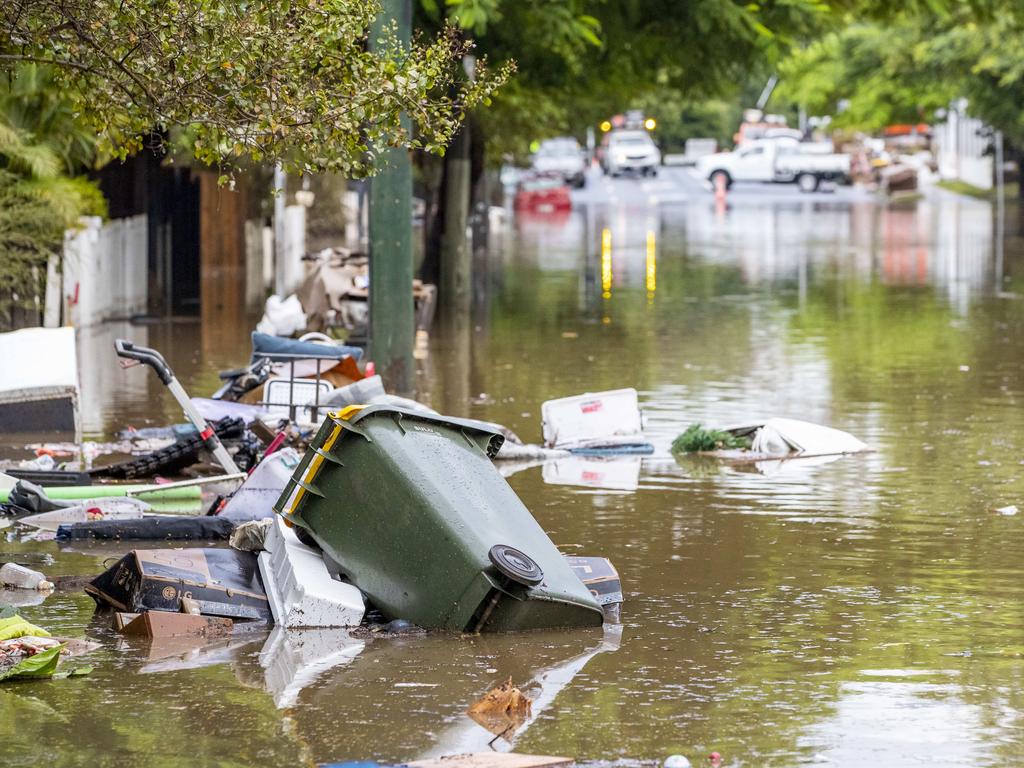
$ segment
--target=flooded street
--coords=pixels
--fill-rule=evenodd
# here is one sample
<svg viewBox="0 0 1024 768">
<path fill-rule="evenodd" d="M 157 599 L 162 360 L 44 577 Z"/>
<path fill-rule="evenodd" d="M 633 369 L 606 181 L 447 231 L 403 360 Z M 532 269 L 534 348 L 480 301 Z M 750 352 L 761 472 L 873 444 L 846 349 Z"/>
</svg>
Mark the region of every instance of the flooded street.
<svg viewBox="0 0 1024 768">
<path fill-rule="evenodd" d="M 667 170 L 658 180 L 593 180 L 571 214 L 522 218 L 494 231 L 485 303 L 461 332 L 434 336 L 419 377 L 420 398 L 446 414 L 500 421 L 529 442 L 540 441 L 540 403 L 552 397 L 635 386 L 656 454 L 615 460 L 566 459 L 510 473 L 510 484 L 564 553 L 608 556 L 624 580 L 623 626 L 591 631 L 468 637 L 361 638 L 322 630 L 320 657 L 299 658 L 281 637 L 263 633 L 197 650 L 133 645 L 91 620 L 94 602 L 82 592 L 56 594 L 21 614 L 55 633 L 100 638 L 90 677 L 0 689 L 0 752 L 6 765 L 272 765 L 369 759 L 394 762 L 486 748 L 493 736 L 463 714 L 470 702 L 509 676 L 535 698 L 532 720 L 496 749 L 576 757 L 580 762 L 657 761 L 678 752 L 700 766 L 714 749 L 728 766 L 1015 765 L 1024 757 L 1024 517 L 994 511 L 1024 501 L 1024 249 L 1014 213 L 1000 241 L 992 205 L 944 193 L 890 208 L 866 197 L 736 190 L 724 211 Z M 150 371 L 118 369 L 111 340 L 119 335 L 161 349 L 191 395 L 207 395 L 218 386 L 217 371 L 247 362 L 249 320 L 215 317 L 213 322 L 107 326 L 82 332 L 79 349 L 86 437 L 100 440 L 121 428 L 181 422 L 180 411 Z M 762 416 L 791 416 L 847 430 L 876 449 L 866 455 L 735 467 L 669 454 L 670 441 L 692 423 L 735 423 Z M 128 546 L 18 542 L 8 530 L 3 555 L 53 574 L 95 574 Z"/>
</svg>

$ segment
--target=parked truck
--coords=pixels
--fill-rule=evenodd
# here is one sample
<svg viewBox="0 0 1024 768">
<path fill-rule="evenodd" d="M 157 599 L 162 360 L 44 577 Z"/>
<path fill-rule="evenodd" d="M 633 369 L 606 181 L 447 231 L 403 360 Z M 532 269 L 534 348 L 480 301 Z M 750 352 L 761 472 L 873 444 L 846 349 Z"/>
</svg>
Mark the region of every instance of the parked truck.
<svg viewBox="0 0 1024 768">
<path fill-rule="evenodd" d="M 817 146 L 808 146 L 801 142 L 786 138 L 757 139 L 732 152 L 722 152 L 704 156 L 698 159 L 696 166 L 697 173 L 714 185 L 723 181 L 727 190 L 735 181 L 771 183 L 796 183 L 802 192 L 812 192 L 817 190 L 822 181 L 847 182 L 850 174 L 850 159 L 848 155 L 824 152 Z"/>
</svg>

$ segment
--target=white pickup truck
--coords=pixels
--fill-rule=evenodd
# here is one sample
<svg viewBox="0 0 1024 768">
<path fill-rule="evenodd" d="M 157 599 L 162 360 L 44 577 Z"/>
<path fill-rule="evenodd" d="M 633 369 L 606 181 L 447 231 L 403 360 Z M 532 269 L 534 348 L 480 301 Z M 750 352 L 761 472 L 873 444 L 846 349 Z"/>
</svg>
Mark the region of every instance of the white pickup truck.
<svg viewBox="0 0 1024 768">
<path fill-rule="evenodd" d="M 696 164 L 697 173 L 714 186 L 720 176 L 728 189 L 734 182 L 797 183 L 801 191 L 810 192 L 817 190 L 822 181 L 844 182 L 850 177 L 850 159 L 848 155 L 823 152 L 818 145 L 809 145 L 790 139 L 779 138 L 750 141 L 735 151 L 717 153 L 700 157 Z"/>
</svg>

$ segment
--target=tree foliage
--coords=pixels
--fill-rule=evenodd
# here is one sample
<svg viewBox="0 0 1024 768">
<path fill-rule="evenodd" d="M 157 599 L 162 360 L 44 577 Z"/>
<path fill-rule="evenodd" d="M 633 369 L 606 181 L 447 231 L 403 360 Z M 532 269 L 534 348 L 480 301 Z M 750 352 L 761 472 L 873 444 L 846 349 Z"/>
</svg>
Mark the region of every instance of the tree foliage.
<svg viewBox="0 0 1024 768">
<path fill-rule="evenodd" d="M 70 100 L 59 91 L 50 71 L 35 65 L 21 65 L 0 87 L 0 286 L 18 289 L 31 277 L 33 268 L 41 267 L 63 241 L 65 229 L 74 226 L 81 215 L 103 215 L 106 211 L 105 201 L 95 183 L 77 174 L 94 159 L 94 136 L 77 118 Z"/>
<path fill-rule="evenodd" d="M 478 46 L 495 62 L 514 58 L 518 67 L 514 85 L 496 94 L 493 108 L 479 117 L 493 149 L 522 155 L 532 139 L 563 133 L 582 135 L 584 127 L 631 108 L 669 107 L 671 114 L 659 113 L 666 128 L 678 118 L 672 138 L 678 140 L 708 129 L 721 138 L 722 109 L 704 109 L 702 102 L 708 99 L 737 99 L 752 80 L 762 85 L 775 63 L 793 45 L 833 25 L 850 2 L 825 3 L 814 0 L 770 0 L 760 3 L 737 0 L 618 0 L 604 3 L 597 0 L 460 0 L 421 0 L 425 17 L 437 26 L 447 16 L 477 37 Z"/>
<path fill-rule="evenodd" d="M 430 40 L 416 39 L 407 50 L 390 27 L 371 33 L 380 6 L 363 0 L 10 0 L 0 8 L 0 64 L 31 61 L 50 63 L 81 117 L 99 134 L 102 148 L 123 157 L 142 146 L 140 136 L 177 127 L 189 127 L 196 157 L 205 162 L 230 166 L 239 160 L 280 161 L 297 172 L 334 171 L 357 175 L 371 170 L 375 155 L 386 147 L 419 147 L 436 152 L 445 146 L 466 109 L 485 101 L 508 74 L 506 68 L 490 75 L 480 66 L 475 83 L 460 81 L 456 64 L 471 47 L 456 30 L 446 28 Z M 403 114 L 411 118 L 412 133 L 401 124 Z"/>
<path fill-rule="evenodd" d="M 811 112 L 835 114 L 835 126 L 873 132 L 891 123 L 931 121 L 937 109 L 946 108 L 954 98 L 967 97 L 969 112 L 996 127 L 1018 144 L 1024 141 L 1024 56 L 1018 46 L 1007 43 L 1024 37 L 1024 9 L 998 2 L 946 3 L 937 1 L 926 8 L 915 6 L 895 9 L 883 18 L 865 21 L 849 18 L 843 27 L 813 40 L 794 52 L 780 65 L 782 81 L 777 94 L 781 100 L 803 105 Z"/>
</svg>

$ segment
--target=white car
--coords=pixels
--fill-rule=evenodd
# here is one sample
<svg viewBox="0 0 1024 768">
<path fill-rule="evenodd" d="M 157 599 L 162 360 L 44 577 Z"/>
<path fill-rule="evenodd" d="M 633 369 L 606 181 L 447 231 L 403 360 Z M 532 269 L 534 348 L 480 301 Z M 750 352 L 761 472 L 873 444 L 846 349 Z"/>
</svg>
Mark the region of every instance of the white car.
<svg viewBox="0 0 1024 768">
<path fill-rule="evenodd" d="M 569 137 L 560 137 L 543 141 L 533 156 L 531 165 L 534 171 L 540 174 L 557 175 L 562 177 L 567 183 L 576 188 L 585 186 L 586 157 L 584 152 L 575 138 Z"/>
<path fill-rule="evenodd" d="M 656 175 L 661 162 L 661 153 L 648 133 L 643 130 L 616 130 L 607 135 L 601 154 L 601 164 L 605 173 L 612 176 L 617 176 L 624 172 L 631 171 L 638 172 L 644 175 Z"/>
</svg>

